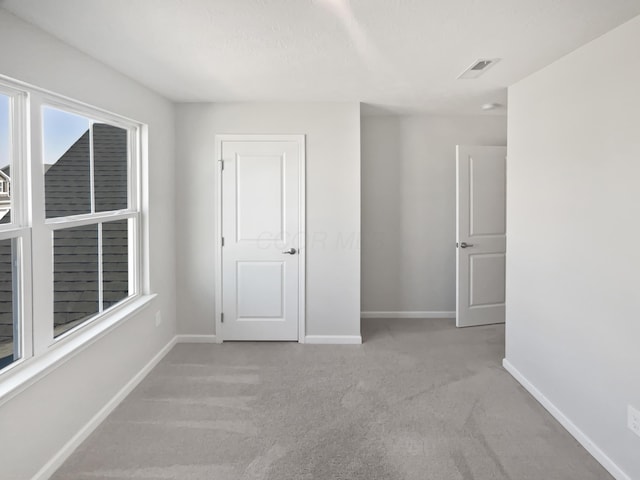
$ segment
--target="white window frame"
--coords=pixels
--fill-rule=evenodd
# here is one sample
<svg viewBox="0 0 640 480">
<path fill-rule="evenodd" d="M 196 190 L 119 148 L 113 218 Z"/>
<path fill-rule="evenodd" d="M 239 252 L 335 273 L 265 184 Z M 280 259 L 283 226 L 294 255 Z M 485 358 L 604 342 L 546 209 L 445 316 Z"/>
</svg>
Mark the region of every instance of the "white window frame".
<svg viewBox="0 0 640 480">
<path fill-rule="evenodd" d="M 18 317 L 18 325 L 14 325 L 14 331 L 18 336 L 18 344 L 19 358 L 4 368 L 1 372 L 9 371 L 33 356 L 33 344 L 31 340 L 33 333 L 32 311 L 31 290 L 31 230 L 29 226 L 28 211 L 28 192 L 24 191 L 23 186 L 27 183 L 28 173 L 28 132 L 24 121 L 28 108 L 29 100 L 28 93 L 22 89 L 9 83 L 0 82 L 0 94 L 9 97 L 9 128 L 10 146 L 9 151 L 11 174 L 11 182 L 19 188 L 13 188 L 11 203 L 11 223 L 5 224 L 0 224 L 0 240 L 15 240 L 14 258 L 12 260 L 15 281 L 13 285 L 14 308 L 14 317 Z"/>
<path fill-rule="evenodd" d="M 34 93 L 31 101 L 33 138 L 38 138 L 33 142 L 32 167 L 35 187 L 35 176 L 39 177 L 39 186 L 32 191 L 32 199 L 34 207 L 33 226 L 34 230 L 33 241 L 34 264 L 53 265 L 53 250 L 52 239 L 54 232 L 58 230 L 97 224 L 100 235 L 103 222 L 128 219 L 130 225 L 129 250 L 129 296 L 121 302 L 103 311 L 102 306 L 102 267 L 100 259 L 101 245 L 98 245 L 99 265 L 99 311 L 92 317 L 59 336 L 54 338 L 53 298 L 53 269 L 48 270 L 34 277 L 34 297 L 44 299 L 34 306 L 34 334 L 35 352 L 45 351 L 53 344 L 65 341 L 66 337 L 72 337 L 77 330 L 99 320 L 131 299 L 140 296 L 140 243 L 139 239 L 140 211 L 139 185 L 140 157 L 140 135 L 141 125 L 86 105 L 50 94 Z M 84 117 L 89 120 L 91 189 L 91 204 L 94 211 L 93 166 L 93 124 L 102 122 L 128 131 L 128 208 L 116 211 L 96 212 L 65 217 L 46 218 L 44 179 L 44 163 L 42 110 L 48 107 Z"/>
<path fill-rule="evenodd" d="M 0 371 L 0 405 L 39 379 L 138 311 L 150 304 L 155 295 L 149 294 L 149 286 L 147 242 L 142 239 L 147 227 L 142 212 L 147 206 L 142 175 L 147 153 L 145 142 L 147 138 L 146 125 L 136 121 L 0 75 L 0 93 L 11 96 L 12 119 L 10 123 L 12 143 L 11 181 L 12 186 L 11 224 L 0 224 L 0 239 L 18 238 L 17 261 L 19 306 L 21 335 L 21 358 Z M 83 116 L 97 123 L 105 123 L 128 130 L 128 209 L 46 219 L 45 204 L 43 146 L 43 107 L 50 107 Z M 53 232 L 60 229 L 126 219 L 129 223 L 129 296 L 54 339 L 53 284 Z M 38 265 L 51 265 L 48 269 L 39 269 Z M 93 163 L 91 179 L 93 183 Z"/>
</svg>

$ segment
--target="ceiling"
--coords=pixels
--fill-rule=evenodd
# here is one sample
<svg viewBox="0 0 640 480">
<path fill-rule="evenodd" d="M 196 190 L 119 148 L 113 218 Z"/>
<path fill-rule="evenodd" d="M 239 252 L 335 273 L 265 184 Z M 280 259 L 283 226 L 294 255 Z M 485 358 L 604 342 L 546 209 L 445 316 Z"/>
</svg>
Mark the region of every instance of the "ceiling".
<svg viewBox="0 0 640 480">
<path fill-rule="evenodd" d="M 217 101 L 359 101 L 365 103 L 369 112 L 423 112 L 435 114 L 480 114 L 480 105 L 490 102 L 506 103 L 506 87 L 640 13 L 640 0 L 195 0 L 2 0 L 2 7 L 177 102 Z M 456 80 L 457 76 L 479 58 L 499 58 L 503 59 L 477 80 Z"/>
</svg>

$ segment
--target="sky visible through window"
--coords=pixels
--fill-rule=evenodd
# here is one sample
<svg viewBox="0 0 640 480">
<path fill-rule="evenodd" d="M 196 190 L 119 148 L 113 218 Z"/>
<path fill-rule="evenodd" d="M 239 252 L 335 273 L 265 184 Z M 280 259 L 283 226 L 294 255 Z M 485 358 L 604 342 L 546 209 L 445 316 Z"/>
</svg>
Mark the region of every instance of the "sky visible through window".
<svg viewBox="0 0 640 480">
<path fill-rule="evenodd" d="M 89 120 L 84 117 L 52 108 L 48 107 L 43 107 L 44 143 L 44 164 L 55 164 L 60 158 L 89 128 Z"/>
<path fill-rule="evenodd" d="M 44 138 L 44 164 L 54 164 L 89 128 L 89 122 L 87 118 L 52 108 L 44 107 L 43 116 L 46 132 Z M 9 164 L 10 148 L 9 111 L 10 97 L 0 94 L 0 169 L 5 167 Z"/>
</svg>

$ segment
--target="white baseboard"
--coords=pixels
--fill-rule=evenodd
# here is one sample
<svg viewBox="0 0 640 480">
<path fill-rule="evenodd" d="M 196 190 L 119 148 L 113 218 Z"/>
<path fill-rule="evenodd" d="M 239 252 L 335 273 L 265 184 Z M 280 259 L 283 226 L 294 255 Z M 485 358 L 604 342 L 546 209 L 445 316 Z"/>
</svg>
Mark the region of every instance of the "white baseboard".
<svg viewBox="0 0 640 480">
<path fill-rule="evenodd" d="M 176 335 L 176 343 L 219 343 L 216 335 Z"/>
<path fill-rule="evenodd" d="M 628 475 L 619 467 L 577 426 L 520 372 L 505 358 L 503 361 L 503 366 L 544 408 L 575 438 L 605 469 L 617 480 L 632 480 L 630 476 Z"/>
<path fill-rule="evenodd" d="M 176 344 L 176 339 L 175 337 L 170 341 L 116 394 L 87 424 L 86 424 L 36 473 L 32 480 L 45 480 L 50 478 L 55 472 L 74 451 L 106 418 L 124 399 L 133 390 Z"/>
<path fill-rule="evenodd" d="M 358 335 L 306 335 L 304 343 L 309 344 L 336 344 L 334 345 L 342 344 L 362 344 L 362 337 Z"/>
<path fill-rule="evenodd" d="M 363 311 L 361 314 L 361 318 L 372 318 L 395 319 L 440 319 L 445 318 L 447 319 L 456 318 L 456 311 Z"/>
</svg>

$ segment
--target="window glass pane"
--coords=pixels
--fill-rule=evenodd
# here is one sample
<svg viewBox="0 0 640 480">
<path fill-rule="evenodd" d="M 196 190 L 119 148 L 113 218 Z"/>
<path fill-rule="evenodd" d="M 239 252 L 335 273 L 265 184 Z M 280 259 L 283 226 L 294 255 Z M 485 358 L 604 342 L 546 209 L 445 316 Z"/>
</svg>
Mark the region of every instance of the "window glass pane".
<svg viewBox="0 0 640 480">
<path fill-rule="evenodd" d="M 11 120 L 10 103 L 10 97 L 0 94 L 0 224 L 11 223 L 11 217 L 10 182 L 11 150 L 11 135 L 10 124 Z"/>
<path fill-rule="evenodd" d="M 127 179 L 128 167 L 128 139 L 127 130 L 104 124 L 93 124 L 94 174 L 95 208 L 96 212 L 125 209 L 128 207 L 128 183 Z"/>
<path fill-rule="evenodd" d="M 81 214 L 91 212 L 90 151 L 89 130 L 90 122 L 87 118 L 45 106 L 43 112 L 43 141 L 45 180 L 45 197 L 46 217 L 51 218 Z"/>
<path fill-rule="evenodd" d="M 98 274 L 98 224 L 54 231 L 54 338 L 87 320 L 99 311 Z"/>
<path fill-rule="evenodd" d="M 16 310 L 14 307 L 15 301 L 15 293 L 13 288 L 16 283 L 14 277 L 15 272 L 12 267 L 14 254 L 12 246 L 13 240 L 2 240 L 0 243 L 0 370 L 20 358 L 20 345 L 19 334 L 20 330 Z"/>
<path fill-rule="evenodd" d="M 129 224 L 128 220 L 121 220 L 102 224 L 102 240 L 103 282 L 103 308 L 106 309 L 129 296 L 129 280 L 128 235 Z"/>
</svg>

